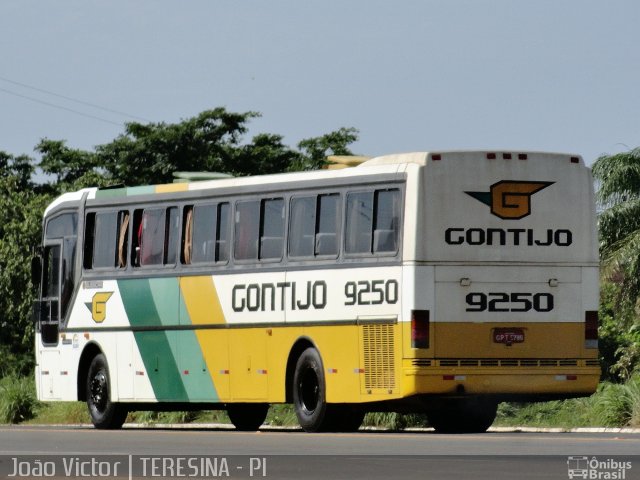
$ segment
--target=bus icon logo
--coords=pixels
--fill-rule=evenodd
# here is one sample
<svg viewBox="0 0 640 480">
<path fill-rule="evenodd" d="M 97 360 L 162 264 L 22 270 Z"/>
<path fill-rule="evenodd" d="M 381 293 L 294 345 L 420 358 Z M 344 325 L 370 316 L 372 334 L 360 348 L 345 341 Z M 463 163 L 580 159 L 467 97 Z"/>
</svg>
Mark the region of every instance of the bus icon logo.
<svg viewBox="0 0 640 480">
<path fill-rule="evenodd" d="M 489 206 L 492 214 L 502 219 L 511 219 L 515 220 L 523 218 L 531 214 L 531 196 L 537 192 L 551 185 L 556 182 L 533 182 L 504 180 L 491 185 L 489 192 L 464 192 L 479 201 Z"/>
<path fill-rule="evenodd" d="M 569 479 L 578 478 L 588 479 L 589 464 L 589 460 L 587 456 L 569 456 L 567 460 L 568 475 Z"/>
</svg>

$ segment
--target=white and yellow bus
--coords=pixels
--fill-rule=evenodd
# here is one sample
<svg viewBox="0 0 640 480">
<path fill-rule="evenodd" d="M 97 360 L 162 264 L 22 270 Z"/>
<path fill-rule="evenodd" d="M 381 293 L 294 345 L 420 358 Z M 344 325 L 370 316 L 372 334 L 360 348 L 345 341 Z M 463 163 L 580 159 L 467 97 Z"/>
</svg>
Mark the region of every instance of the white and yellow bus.
<svg viewBox="0 0 640 480">
<path fill-rule="evenodd" d="M 544 153 L 443 151 L 382 156 L 352 168 L 127 188 L 87 189 L 59 196 L 45 211 L 42 253 L 33 265 L 40 295 L 36 308 L 36 383 L 40 401 L 86 401 L 96 428 L 119 428 L 131 410 L 226 409 L 237 429 L 255 430 L 263 423 L 270 403 L 293 403 L 300 424 L 305 431 L 355 431 L 368 411 L 425 412 L 437 432 L 485 431 L 493 422 L 498 402 L 508 400 L 531 401 L 589 395 L 594 392 L 600 376 L 597 347 L 598 261 L 594 200 L 591 173 L 578 155 Z"/>
</svg>

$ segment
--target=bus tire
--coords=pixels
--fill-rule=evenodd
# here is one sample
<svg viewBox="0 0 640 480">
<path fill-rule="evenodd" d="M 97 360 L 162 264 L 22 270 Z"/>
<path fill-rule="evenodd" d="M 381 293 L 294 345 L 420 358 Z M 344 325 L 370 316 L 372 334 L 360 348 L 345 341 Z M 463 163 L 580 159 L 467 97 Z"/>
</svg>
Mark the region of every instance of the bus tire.
<svg viewBox="0 0 640 480">
<path fill-rule="evenodd" d="M 332 426 L 328 405 L 326 401 L 326 386 L 321 357 L 315 348 L 310 347 L 303 351 L 297 361 L 293 377 L 293 386 L 292 390 L 294 407 L 299 424 L 306 432 L 318 432 L 330 430 Z"/>
<path fill-rule="evenodd" d="M 234 403 L 227 405 L 227 412 L 230 420 L 237 430 L 242 431 L 257 431 L 264 422 L 266 418 L 269 408 L 269 404 L 263 403 Z"/>
<path fill-rule="evenodd" d="M 457 400 L 453 400 L 442 406 L 427 411 L 427 417 L 430 425 L 435 429 L 436 433 L 484 433 L 492 424 L 495 419 L 497 411 L 497 402 L 489 400 L 479 400 L 478 399 L 461 401 Z"/>
<path fill-rule="evenodd" d="M 124 423 L 128 413 L 124 406 L 110 400 L 111 387 L 108 366 L 104 355 L 100 353 L 93 358 L 89 367 L 86 382 L 86 394 L 88 410 L 93 424 L 97 429 L 119 429 Z"/>
</svg>

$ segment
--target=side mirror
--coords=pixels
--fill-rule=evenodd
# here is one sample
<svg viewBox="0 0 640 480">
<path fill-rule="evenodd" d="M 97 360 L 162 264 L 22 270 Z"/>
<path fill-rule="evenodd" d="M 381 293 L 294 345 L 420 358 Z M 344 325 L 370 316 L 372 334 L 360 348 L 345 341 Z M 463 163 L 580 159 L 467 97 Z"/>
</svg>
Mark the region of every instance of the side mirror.
<svg viewBox="0 0 640 480">
<path fill-rule="evenodd" d="M 31 260 L 31 281 L 34 287 L 38 288 L 40 285 L 42 273 L 42 258 L 39 256 L 34 256 Z"/>
</svg>

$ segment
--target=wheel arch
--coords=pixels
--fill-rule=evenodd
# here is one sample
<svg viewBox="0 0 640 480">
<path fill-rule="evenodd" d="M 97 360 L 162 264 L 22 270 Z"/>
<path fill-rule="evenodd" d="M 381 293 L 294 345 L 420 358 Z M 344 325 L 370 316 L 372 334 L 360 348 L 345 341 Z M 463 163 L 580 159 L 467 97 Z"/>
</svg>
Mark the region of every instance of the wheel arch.
<svg viewBox="0 0 640 480">
<path fill-rule="evenodd" d="M 320 352 L 315 343 L 307 336 L 299 337 L 293 345 L 289 353 L 286 369 L 285 384 L 285 401 L 288 403 L 293 403 L 293 378 L 297 362 L 302 353 L 308 348 L 315 348 L 320 356 Z"/>
<path fill-rule="evenodd" d="M 78 401 L 86 401 L 86 380 L 92 360 L 98 355 L 104 352 L 96 342 L 91 341 L 85 346 L 80 358 L 78 366 L 77 385 L 77 397 Z"/>
</svg>

